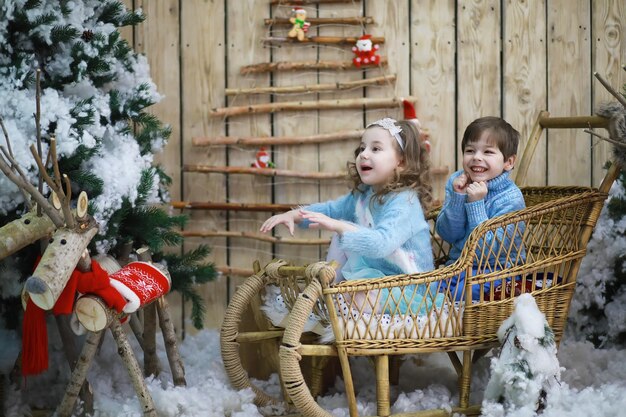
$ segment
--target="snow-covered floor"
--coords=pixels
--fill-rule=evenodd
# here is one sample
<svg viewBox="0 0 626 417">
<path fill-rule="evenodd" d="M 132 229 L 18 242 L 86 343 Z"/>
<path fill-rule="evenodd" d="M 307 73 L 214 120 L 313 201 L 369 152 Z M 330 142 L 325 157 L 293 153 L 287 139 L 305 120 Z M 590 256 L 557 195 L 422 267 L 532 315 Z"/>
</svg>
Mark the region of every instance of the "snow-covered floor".
<svg viewBox="0 0 626 417">
<path fill-rule="evenodd" d="M 218 330 L 205 330 L 195 335 L 187 337 L 180 347 L 186 371 L 187 388 L 172 387 L 167 368 L 158 379 L 148 378 L 147 383 L 160 416 L 225 416 L 238 417 L 262 416 L 252 402 L 254 396 L 250 390 L 236 391 L 231 388 L 221 362 Z M 563 382 L 559 390 L 548 398 L 548 406 L 541 416 L 550 417 L 624 416 L 626 408 L 626 350 L 596 349 L 589 343 L 565 340 L 561 346 L 559 353 Z M 454 372 L 446 355 L 431 354 L 403 361 L 399 390 L 391 412 L 397 412 L 428 408 L 453 406 L 457 401 Z M 89 379 L 95 391 L 96 416 L 141 416 L 140 407 L 111 337 L 108 333 L 96 361 L 90 370 Z M 53 409 L 60 399 L 67 381 L 67 371 L 56 341 L 51 340 L 51 363 L 58 364 L 41 376 L 28 378 L 19 392 L 5 383 L 5 416 L 28 416 L 30 407 Z M 364 359 L 359 366 L 353 366 L 354 378 L 358 391 L 359 410 L 361 415 L 374 415 L 376 409 L 372 367 Z M 15 333 L 0 328 L 0 372 L 6 377 L 19 350 L 19 339 Z M 319 403 L 336 416 L 349 416 L 342 383 L 339 378 L 334 391 L 319 399 Z M 475 368 L 471 402 L 480 402 L 488 378 L 489 358 L 483 358 Z M 277 394 L 279 390 L 277 375 L 273 375 L 270 380 L 258 382 L 270 393 Z M 159 351 L 161 363 L 168 364 L 161 345 Z M 530 414 L 519 412 L 508 416 L 525 417 Z M 501 415 L 496 412 L 489 415 L 494 417 Z M 54 339 L 53 330 L 50 337 Z"/>
</svg>

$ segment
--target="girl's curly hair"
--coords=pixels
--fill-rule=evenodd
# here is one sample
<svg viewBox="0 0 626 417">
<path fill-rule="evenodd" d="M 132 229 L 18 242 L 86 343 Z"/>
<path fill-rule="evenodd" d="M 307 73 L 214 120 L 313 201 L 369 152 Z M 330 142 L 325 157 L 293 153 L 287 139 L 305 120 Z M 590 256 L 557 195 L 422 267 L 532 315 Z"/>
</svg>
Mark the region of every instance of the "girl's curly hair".
<svg viewBox="0 0 626 417">
<path fill-rule="evenodd" d="M 391 181 L 374 194 L 382 204 L 385 195 L 389 193 L 412 189 L 417 193 L 424 213 L 430 209 L 433 200 L 432 191 L 429 154 L 424 143 L 420 138 L 420 133 L 417 127 L 413 122 L 402 120 L 395 123 L 402 129 L 400 135 L 404 143 L 404 150 L 401 149 L 397 141 L 393 141 L 395 149 L 404 161 L 403 169 L 396 169 L 394 177 Z M 347 162 L 348 176 L 354 191 L 363 192 L 363 184 L 357 170 L 355 162 Z M 360 152 L 360 145 L 354 151 L 355 160 Z"/>
</svg>

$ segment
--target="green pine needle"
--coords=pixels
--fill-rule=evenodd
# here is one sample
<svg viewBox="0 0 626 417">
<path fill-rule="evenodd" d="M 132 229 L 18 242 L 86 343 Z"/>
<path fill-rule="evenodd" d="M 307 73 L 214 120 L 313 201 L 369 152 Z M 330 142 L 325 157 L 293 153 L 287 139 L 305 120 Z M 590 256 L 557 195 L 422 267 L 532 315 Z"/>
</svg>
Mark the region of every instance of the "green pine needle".
<svg viewBox="0 0 626 417">
<path fill-rule="evenodd" d="M 53 27 L 51 31 L 51 39 L 53 44 L 64 43 L 68 42 L 75 38 L 79 35 L 79 31 L 75 28 L 68 24 L 64 26 L 58 25 Z"/>
</svg>

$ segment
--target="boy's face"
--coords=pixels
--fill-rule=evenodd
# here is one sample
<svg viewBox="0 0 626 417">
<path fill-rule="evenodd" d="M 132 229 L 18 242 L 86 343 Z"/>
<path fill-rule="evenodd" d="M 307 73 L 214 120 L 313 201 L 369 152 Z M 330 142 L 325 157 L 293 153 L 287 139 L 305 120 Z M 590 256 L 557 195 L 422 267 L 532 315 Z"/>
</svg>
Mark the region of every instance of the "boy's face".
<svg viewBox="0 0 626 417">
<path fill-rule="evenodd" d="M 495 140 L 490 139 L 491 131 L 487 130 L 482 132 L 478 140 L 466 144 L 463 154 L 463 169 L 469 176 L 472 182 L 488 181 L 497 177 L 505 171 L 509 171 L 513 168 L 516 157 L 514 154 L 505 160 L 504 156 L 496 144 Z"/>
</svg>

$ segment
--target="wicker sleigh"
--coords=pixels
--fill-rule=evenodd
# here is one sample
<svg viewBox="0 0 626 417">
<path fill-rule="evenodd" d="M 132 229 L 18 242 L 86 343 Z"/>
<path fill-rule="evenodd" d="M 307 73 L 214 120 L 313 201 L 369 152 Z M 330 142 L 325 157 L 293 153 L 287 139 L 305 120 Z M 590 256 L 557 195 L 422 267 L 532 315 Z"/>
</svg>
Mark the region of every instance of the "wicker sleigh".
<svg viewBox="0 0 626 417">
<path fill-rule="evenodd" d="M 528 208 L 484 222 L 472 232 L 458 261 L 453 264 L 427 273 L 334 283 L 335 270 L 323 261 L 304 267 L 289 267 L 282 261 L 275 261 L 246 281 L 230 302 L 222 328 L 222 354 L 228 375 L 236 388 L 253 387 L 259 406 L 278 401 L 251 385 L 237 355 L 240 342 L 282 337 L 279 353 L 281 379 L 286 396 L 304 416 L 331 416 L 313 400 L 319 391 L 319 379 L 303 377 L 301 359 L 305 357 L 320 358 L 314 365 L 323 365 L 324 358 L 338 356 L 343 374 L 351 417 L 358 416 L 349 360 L 349 356 L 371 356 L 375 364 L 377 387 L 377 415 L 390 416 L 390 357 L 413 353 L 447 352 L 457 373 L 460 393 L 459 406 L 451 411 L 477 415 L 481 408 L 469 404 L 471 364 L 498 344 L 496 333 L 502 321 L 512 313 L 515 296 L 530 291 L 553 329 L 558 342 L 563 333 L 580 263 L 610 187 L 619 173 L 619 167 L 613 164 L 599 189 L 580 187 L 527 187 L 522 189 Z M 289 320 L 285 330 L 271 328 L 254 336 L 237 332 L 241 315 L 249 303 L 269 283 L 279 284 L 290 309 Z M 518 183 L 522 182 L 528 169 L 528 162 L 543 128 L 606 127 L 608 120 L 595 117 L 571 118 L 549 118 L 545 112 L 539 117 L 518 168 Z M 331 325 L 334 340 L 332 344 L 322 344 L 302 333 L 311 311 Z M 468 276 L 459 296 L 450 292 L 448 283 L 462 272 Z M 403 298 L 410 305 L 416 298 L 416 288 L 424 288 L 418 308 L 403 312 L 396 305 Z M 449 415 L 445 410 L 431 410 L 409 414 L 426 416 Z M 445 255 L 445 247 L 437 240 L 432 240 L 436 255 Z M 313 374 L 321 375 L 319 368 Z"/>
</svg>

